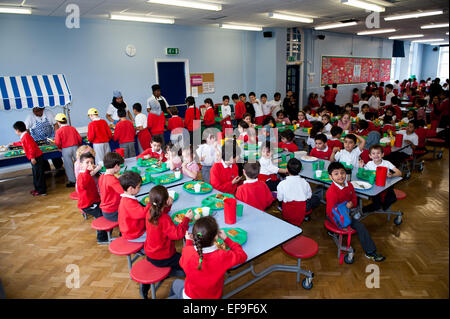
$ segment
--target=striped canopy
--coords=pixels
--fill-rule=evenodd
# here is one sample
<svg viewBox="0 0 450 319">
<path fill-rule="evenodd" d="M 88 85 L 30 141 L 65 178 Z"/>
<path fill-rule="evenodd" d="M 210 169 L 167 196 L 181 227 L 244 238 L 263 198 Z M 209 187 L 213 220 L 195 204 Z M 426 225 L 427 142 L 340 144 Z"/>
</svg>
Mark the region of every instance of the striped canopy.
<svg viewBox="0 0 450 319">
<path fill-rule="evenodd" d="M 71 102 L 72 96 L 64 75 L 62 74 L 53 74 L 49 75 L 32 75 L 22 76 L 0 77 L 0 110 L 6 110 L 30 108 L 37 106 L 42 107 L 65 106 Z"/>
</svg>

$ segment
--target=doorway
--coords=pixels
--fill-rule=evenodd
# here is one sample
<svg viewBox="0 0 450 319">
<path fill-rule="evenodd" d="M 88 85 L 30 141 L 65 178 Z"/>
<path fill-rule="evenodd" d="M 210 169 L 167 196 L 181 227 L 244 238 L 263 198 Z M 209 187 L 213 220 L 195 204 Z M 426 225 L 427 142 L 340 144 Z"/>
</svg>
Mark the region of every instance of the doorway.
<svg viewBox="0 0 450 319">
<path fill-rule="evenodd" d="M 299 79 L 300 71 L 300 66 L 298 65 L 287 65 L 286 76 L 287 76 L 286 81 L 286 91 L 292 90 L 293 94 L 293 95 L 296 99 L 298 106 L 300 106 L 299 95 L 300 90 L 299 89 L 300 77 Z"/>
</svg>

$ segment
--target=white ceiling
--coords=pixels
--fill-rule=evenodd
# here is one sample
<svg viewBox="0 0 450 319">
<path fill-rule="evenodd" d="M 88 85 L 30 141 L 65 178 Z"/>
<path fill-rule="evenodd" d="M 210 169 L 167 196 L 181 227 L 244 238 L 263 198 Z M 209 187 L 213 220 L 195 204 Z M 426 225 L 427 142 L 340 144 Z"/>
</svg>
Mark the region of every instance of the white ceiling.
<svg viewBox="0 0 450 319">
<path fill-rule="evenodd" d="M 211 11 L 185 8 L 147 3 L 145 0 L 0 0 L 0 6 L 22 6 L 33 8 L 33 14 L 48 16 L 66 16 L 65 8 L 68 4 L 73 3 L 78 4 L 82 18 L 96 18 L 107 19 L 110 13 L 122 13 L 142 15 L 151 15 L 176 18 L 174 23 L 184 25 L 209 25 L 216 28 L 219 23 L 230 23 L 256 25 L 267 27 L 311 27 L 326 23 L 335 22 L 348 19 L 360 19 L 359 25 L 355 26 L 330 30 L 335 32 L 354 33 L 365 30 L 364 21 L 368 13 L 364 10 L 341 4 L 339 0 L 219 0 L 215 1 L 207 0 L 201 2 L 221 3 L 222 11 Z M 432 38 L 444 38 L 447 42 L 449 37 L 445 34 L 449 29 L 445 28 L 421 30 L 420 26 L 424 24 L 437 23 L 444 23 L 449 21 L 449 0 L 388 0 L 384 3 L 392 2 L 392 6 L 387 6 L 385 12 L 381 14 L 381 28 L 393 28 L 397 29 L 396 35 L 421 33 L 426 36 L 421 39 Z M 383 21 L 382 16 L 420 10 L 431 10 L 434 9 L 443 9 L 445 14 L 415 19 L 408 19 L 396 21 Z M 313 24 L 305 24 L 272 19 L 267 17 L 267 13 L 273 11 L 300 15 L 315 16 Z M 395 33 L 374 35 L 374 36 L 387 38 Z M 376 2 L 378 0 L 364 0 Z"/>
</svg>

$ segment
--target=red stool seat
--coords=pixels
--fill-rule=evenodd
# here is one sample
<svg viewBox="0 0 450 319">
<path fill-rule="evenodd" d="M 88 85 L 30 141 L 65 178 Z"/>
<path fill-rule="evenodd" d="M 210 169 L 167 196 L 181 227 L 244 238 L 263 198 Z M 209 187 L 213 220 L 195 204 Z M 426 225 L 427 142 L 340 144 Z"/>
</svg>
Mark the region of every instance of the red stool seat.
<svg viewBox="0 0 450 319">
<path fill-rule="evenodd" d="M 305 216 L 307 216 L 311 214 L 312 214 L 312 210 L 308 210 L 310 211 L 306 211 Z"/>
<path fill-rule="evenodd" d="M 438 138 L 428 138 L 427 141 L 428 142 L 443 144 L 445 143 L 445 140 Z"/>
<path fill-rule="evenodd" d="M 348 234 L 348 230 L 346 230 L 346 228 L 343 230 L 341 230 L 334 225 L 334 224 L 327 220 L 325 220 L 325 227 L 329 230 L 333 232 L 339 234 L 346 235 Z M 356 230 L 355 229 L 351 229 L 351 234 L 355 234 L 356 232 Z"/>
<path fill-rule="evenodd" d="M 289 255 L 295 258 L 300 258 L 300 259 L 313 257 L 317 254 L 318 250 L 318 243 L 313 240 L 307 237 L 303 236 L 299 236 L 295 238 L 282 245 L 282 249 Z"/>
<path fill-rule="evenodd" d="M 116 255 L 130 255 L 135 253 L 139 251 L 143 248 L 144 244 L 143 242 L 141 243 L 137 243 L 131 242 L 126 239 L 122 238 L 124 237 L 119 237 L 114 240 L 109 244 L 109 248 L 110 252 Z"/>
<path fill-rule="evenodd" d="M 69 197 L 70 197 L 70 199 L 74 200 L 78 200 L 78 193 L 75 191 L 71 193 Z"/>
<path fill-rule="evenodd" d="M 394 189 L 395 194 L 397 198 L 397 200 L 402 200 L 406 198 L 407 197 L 406 193 L 398 189 Z"/>
<path fill-rule="evenodd" d="M 143 259 L 138 262 L 134 264 L 131 270 L 130 275 L 133 280 L 139 283 L 144 284 L 151 284 L 159 282 L 167 277 L 171 271 L 171 267 L 157 267 L 152 264 L 145 259 Z"/>
<path fill-rule="evenodd" d="M 110 221 L 103 217 L 100 217 L 96 219 L 91 223 L 91 227 L 96 230 L 103 231 L 107 231 L 111 230 L 116 227 L 118 227 L 119 223 Z"/>
</svg>

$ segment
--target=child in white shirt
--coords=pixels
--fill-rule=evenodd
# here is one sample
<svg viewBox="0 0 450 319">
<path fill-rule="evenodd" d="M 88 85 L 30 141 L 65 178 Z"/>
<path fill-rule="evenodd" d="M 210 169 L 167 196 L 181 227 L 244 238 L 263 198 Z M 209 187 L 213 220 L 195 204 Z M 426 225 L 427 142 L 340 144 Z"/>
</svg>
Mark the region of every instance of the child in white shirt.
<svg viewBox="0 0 450 319">
<path fill-rule="evenodd" d="M 229 104 L 229 100 L 230 100 L 229 96 L 225 95 L 224 97 L 223 95 L 223 103 L 221 107 L 222 118 L 226 118 L 228 116 L 232 117 L 231 116 L 231 106 Z"/>
<path fill-rule="evenodd" d="M 196 151 L 199 159 L 202 166 L 201 171 L 201 175 L 204 182 L 210 183 L 210 170 L 216 160 L 217 156 L 217 146 L 216 137 L 214 134 L 210 134 L 206 139 L 206 143 L 200 145 Z"/>
<path fill-rule="evenodd" d="M 279 173 L 282 174 L 287 174 L 287 169 L 280 168 L 273 163 L 272 160 L 273 153 L 271 147 L 271 143 L 267 141 L 262 144 L 261 151 L 261 157 L 259 160 L 260 165 L 261 165 L 259 174 L 258 179 L 265 182 L 271 191 L 276 191 L 279 182 L 278 177 L 275 175 Z"/>
<path fill-rule="evenodd" d="M 332 126 L 330 122 L 331 120 L 330 115 L 328 114 L 324 114 L 321 120 L 324 126 L 323 131 L 321 131 L 325 134 L 330 134 Z"/>
<path fill-rule="evenodd" d="M 357 117 L 361 120 L 365 120 L 365 113 L 369 112 L 369 104 L 365 103 L 367 104 L 362 105 L 361 110 L 358 114 Z"/>
<path fill-rule="evenodd" d="M 267 102 L 267 95 L 263 93 L 260 97 L 261 101 L 261 105 L 263 116 L 265 117 L 271 114 L 271 108 L 272 108 L 271 104 Z"/>
<path fill-rule="evenodd" d="M 330 159 L 331 162 L 343 162 L 347 165 L 351 165 L 355 168 L 357 168 L 359 164 L 359 158 L 364 148 L 366 142 L 365 139 L 358 135 L 354 134 L 347 134 L 344 139 L 344 149 L 337 151 L 333 150 Z M 360 141 L 359 145 L 356 147 L 357 139 L 361 140 Z"/>
</svg>

